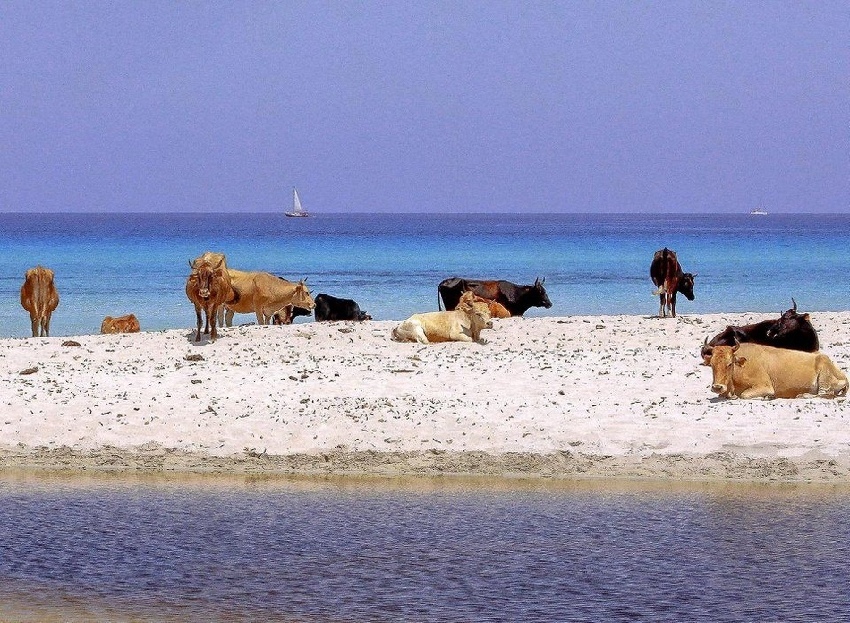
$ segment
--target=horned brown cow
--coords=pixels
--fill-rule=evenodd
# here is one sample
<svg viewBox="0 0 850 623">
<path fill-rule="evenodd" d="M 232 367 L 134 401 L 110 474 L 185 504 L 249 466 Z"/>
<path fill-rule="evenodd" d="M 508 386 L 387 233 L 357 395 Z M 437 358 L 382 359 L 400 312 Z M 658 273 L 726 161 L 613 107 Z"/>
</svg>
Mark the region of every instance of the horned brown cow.
<svg viewBox="0 0 850 623">
<path fill-rule="evenodd" d="M 811 353 L 749 343 L 744 343 L 733 346 L 715 346 L 711 355 L 712 381 L 711 390 L 722 397 L 733 398 L 790 398 L 809 396 L 833 397 L 847 394 L 848 378 L 823 352 Z"/>
<path fill-rule="evenodd" d="M 59 296 L 54 281 L 54 271 L 48 268 L 39 265 L 26 271 L 24 283 L 21 288 L 20 294 L 21 306 L 30 313 L 32 334 L 33 337 L 49 337 L 49 330 L 52 314 L 59 304 Z"/>
<path fill-rule="evenodd" d="M 189 263 L 191 272 L 187 280 L 185 289 L 187 296 L 195 307 L 197 324 L 196 343 L 201 340 L 201 311 L 204 311 L 206 318 L 204 333 L 210 335 L 210 341 L 214 342 L 217 338 L 216 322 L 218 309 L 226 302 L 231 300 L 234 295 L 226 265 L 226 261 L 223 255 L 218 259 L 207 259 L 209 252 Z"/>
<path fill-rule="evenodd" d="M 136 333 L 140 331 L 140 325 L 138 320 L 134 314 L 129 314 L 117 317 L 106 316 L 101 325 L 100 334 Z"/>
</svg>

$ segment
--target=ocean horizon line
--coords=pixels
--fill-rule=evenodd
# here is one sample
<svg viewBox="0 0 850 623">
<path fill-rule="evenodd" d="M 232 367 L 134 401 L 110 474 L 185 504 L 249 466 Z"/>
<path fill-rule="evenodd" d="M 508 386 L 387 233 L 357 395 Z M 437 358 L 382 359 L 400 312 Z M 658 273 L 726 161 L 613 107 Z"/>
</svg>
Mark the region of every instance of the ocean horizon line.
<svg viewBox="0 0 850 623">
<path fill-rule="evenodd" d="M 524 216 L 528 217 L 545 216 L 720 216 L 850 216 L 850 211 L 771 211 L 767 214 L 752 214 L 748 211 L 721 210 L 723 211 L 602 211 L 595 212 L 567 211 L 522 212 L 518 211 L 402 211 L 311 211 L 310 218 L 326 216 L 425 216 L 429 215 L 448 216 Z M 189 210 L 179 211 L 153 210 L 147 211 L 60 211 L 56 210 L 36 211 L 0 211 L 0 216 L 17 215 L 107 216 L 120 215 L 136 216 L 141 215 L 242 215 L 284 215 L 280 210 L 260 211 Z"/>
</svg>

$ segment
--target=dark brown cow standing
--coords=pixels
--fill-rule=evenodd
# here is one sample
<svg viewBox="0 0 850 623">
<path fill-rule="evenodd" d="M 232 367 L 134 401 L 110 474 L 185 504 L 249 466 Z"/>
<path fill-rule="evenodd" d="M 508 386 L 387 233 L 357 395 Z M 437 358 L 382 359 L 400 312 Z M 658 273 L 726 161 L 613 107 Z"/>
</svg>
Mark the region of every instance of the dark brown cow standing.
<svg viewBox="0 0 850 623">
<path fill-rule="evenodd" d="M 50 269 L 39 265 L 26 271 L 24 283 L 21 288 L 20 297 L 22 307 L 29 312 L 31 320 L 32 336 L 37 337 L 45 337 L 49 336 L 49 330 L 52 313 L 59 304 L 59 296 L 54 283 L 54 272 Z"/>
<path fill-rule="evenodd" d="M 666 317 L 668 309 L 672 317 L 676 318 L 676 296 L 679 291 L 689 300 L 694 300 L 694 279 L 696 275 L 683 272 L 675 252 L 665 247 L 655 253 L 650 269 L 650 276 L 657 289 L 653 294 L 659 295 L 660 300 L 659 317 Z"/>
</svg>

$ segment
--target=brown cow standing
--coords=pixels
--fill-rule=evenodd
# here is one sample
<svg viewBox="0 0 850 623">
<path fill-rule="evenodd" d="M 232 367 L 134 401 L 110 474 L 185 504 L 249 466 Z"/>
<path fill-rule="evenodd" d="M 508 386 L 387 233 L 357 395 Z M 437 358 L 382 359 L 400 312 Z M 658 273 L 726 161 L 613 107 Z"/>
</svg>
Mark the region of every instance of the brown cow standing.
<svg viewBox="0 0 850 623">
<path fill-rule="evenodd" d="M 665 247 L 655 253 L 650 269 L 650 276 L 657 289 L 653 294 L 660 297 L 659 317 L 666 317 L 668 309 L 672 317 L 676 318 L 676 293 L 680 292 L 685 295 L 688 300 L 694 300 L 694 274 L 683 272 L 675 252 Z"/>
<path fill-rule="evenodd" d="M 52 270 L 39 265 L 26 271 L 25 281 L 21 289 L 21 306 L 29 312 L 32 325 L 32 337 L 39 337 L 39 328 L 41 337 L 49 337 L 49 329 L 52 313 L 59 304 L 59 296 L 54 283 L 54 274 Z"/>
<path fill-rule="evenodd" d="M 134 333 L 140 331 L 140 325 L 134 313 L 118 317 L 105 316 L 100 329 L 100 334 Z"/>
<path fill-rule="evenodd" d="M 195 307 L 197 324 L 196 343 L 201 340 L 201 310 L 205 311 L 206 321 L 204 333 L 210 333 L 210 341 L 214 342 L 217 337 L 216 319 L 219 308 L 226 302 L 231 300 L 234 295 L 223 255 L 218 261 L 206 259 L 206 254 L 193 261 L 188 262 L 192 271 L 186 282 L 186 294 Z"/>
</svg>

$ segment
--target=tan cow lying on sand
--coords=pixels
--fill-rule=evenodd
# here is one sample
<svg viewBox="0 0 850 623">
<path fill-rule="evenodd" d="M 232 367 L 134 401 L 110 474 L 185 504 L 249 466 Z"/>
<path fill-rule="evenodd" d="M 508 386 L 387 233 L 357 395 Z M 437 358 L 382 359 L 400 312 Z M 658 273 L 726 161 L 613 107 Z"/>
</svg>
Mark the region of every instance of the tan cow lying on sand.
<svg viewBox="0 0 850 623">
<path fill-rule="evenodd" d="M 848 377 L 824 354 L 819 352 L 811 353 L 749 343 L 744 343 L 734 346 L 714 346 L 710 362 L 713 376 L 711 390 L 723 397 L 734 398 L 788 398 L 818 396 L 830 398 L 847 393 Z"/>
<path fill-rule="evenodd" d="M 225 305 L 225 326 L 232 326 L 232 320 L 235 313 L 255 313 L 258 325 L 270 324 L 273 318 L 277 318 L 276 323 L 289 324 L 292 320 L 292 307 L 312 310 L 315 305 L 304 280 L 294 283 L 266 272 L 246 271 L 228 269 L 234 291 L 234 298 Z"/>
<path fill-rule="evenodd" d="M 39 265 L 26 271 L 24 283 L 21 288 L 20 295 L 21 306 L 30 313 L 32 336 L 38 338 L 40 329 L 41 338 L 49 336 L 50 321 L 53 312 L 59 304 L 59 296 L 54 283 L 54 272 L 50 269 Z"/>
<path fill-rule="evenodd" d="M 483 328 L 492 328 L 492 323 L 490 313 L 487 303 L 474 300 L 472 292 L 466 292 L 461 297 L 455 310 L 431 312 L 416 314 L 399 324 L 392 332 L 393 339 L 400 341 L 413 341 L 425 344 L 433 342 L 459 341 L 470 342 L 478 342 L 480 338 L 480 333 Z"/>
<path fill-rule="evenodd" d="M 140 331 L 140 325 L 138 320 L 134 314 L 128 314 L 123 316 L 117 317 L 106 316 L 103 321 L 100 330 L 101 334 L 136 333 Z"/>
</svg>

